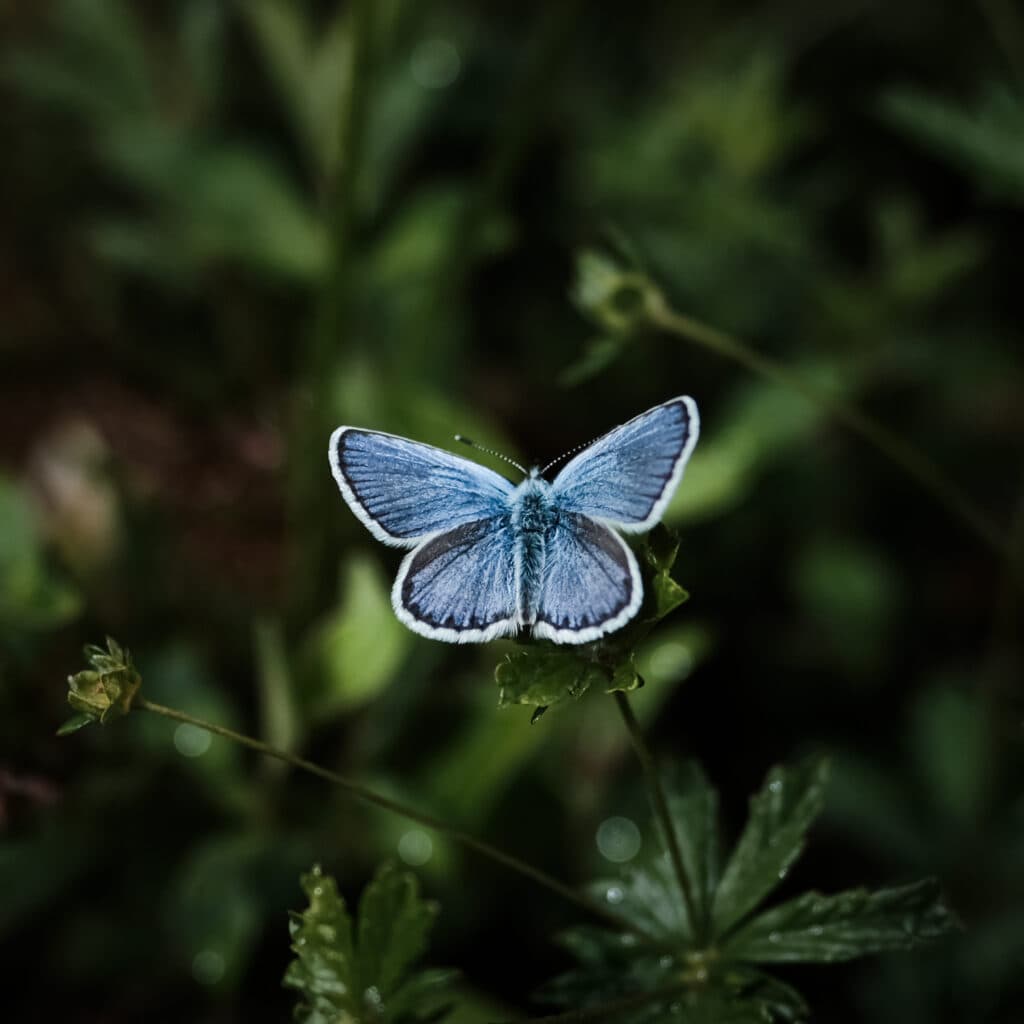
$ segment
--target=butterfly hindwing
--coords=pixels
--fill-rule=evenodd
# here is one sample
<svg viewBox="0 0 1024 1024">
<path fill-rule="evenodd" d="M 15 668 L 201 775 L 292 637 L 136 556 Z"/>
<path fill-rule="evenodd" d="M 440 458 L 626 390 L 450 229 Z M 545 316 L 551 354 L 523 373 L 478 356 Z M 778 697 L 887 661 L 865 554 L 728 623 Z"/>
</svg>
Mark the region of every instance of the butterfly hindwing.
<svg viewBox="0 0 1024 1024">
<path fill-rule="evenodd" d="M 411 547 L 433 534 L 501 514 L 514 485 L 494 471 L 435 447 L 388 434 L 351 427 L 340 427 L 331 435 L 330 458 L 333 474 L 349 506 L 376 538 L 390 545 Z"/>
<path fill-rule="evenodd" d="M 392 604 L 400 620 L 421 635 L 451 642 L 481 642 L 516 632 L 516 616 L 514 565 L 515 536 L 506 515 L 464 524 L 426 540 L 405 557 L 393 587 Z"/>
<path fill-rule="evenodd" d="M 541 583 L 533 635 L 560 643 L 580 644 L 593 641 L 622 626 L 637 613 L 643 598 L 642 582 L 635 557 L 623 539 L 605 526 L 579 513 L 561 513 L 558 524 L 547 542 L 545 569 Z"/>
<path fill-rule="evenodd" d="M 625 532 L 637 532 L 649 529 L 660 519 L 679 482 L 698 435 L 699 421 L 696 405 L 690 397 L 679 397 L 649 410 L 606 434 L 588 446 L 571 460 L 557 476 L 552 486 L 554 496 L 560 508 L 606 522 Z"/>
</svg>

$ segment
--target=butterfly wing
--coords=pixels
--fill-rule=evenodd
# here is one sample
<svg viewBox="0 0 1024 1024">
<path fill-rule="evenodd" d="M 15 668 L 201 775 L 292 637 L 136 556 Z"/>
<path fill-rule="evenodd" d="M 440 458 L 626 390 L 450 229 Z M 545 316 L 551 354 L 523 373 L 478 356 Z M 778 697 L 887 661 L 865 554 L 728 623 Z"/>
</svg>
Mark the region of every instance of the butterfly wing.
<svg viewBox="0 0 1024 1024">
<path fill-rule="evenodd" d="M 694 400 L 684 395 L 648 410 L 596 440 L 571 460 L 558 475 L 552 485 L 553 496 L 560 509 L 585 515 L 605 522 L 625 532 L 642 532 L 659 521 L 679 482 L 698 437 L 699 417 Z"/>
<path fill-rule="evenodd" d="M 535 636 L 559 643 L 580 644 L 593 641 L 621 627 L 635 615 L 642 603 L 643 593 L 642 583 L 635 556 L 623 540 L 610 529 L 582 514 L 563 513 L 547 542 L 545 567 L 533 630 Z"/>
<path fill-rule="evenodd" d="M 510 482 L 492 470 L 435 447 L 388 434 L 343 426 L 331 435 L 329 454 L 333 474 L 349 507 L 377 539 L 389 545 L 411 547 L 433 534 L 505 513 L 507 497 L 514 488 Z"/>
<path fill-rule="evenodd" d="M 392 590 L 392 605 L 399 619 L 417 633 L 435 639 L 450 642 L 483 642 L 516 632 L 515 567 L 515 538 L 507 515 L 467 523 L 427 539 L 404 558 Z"/>
</svg>

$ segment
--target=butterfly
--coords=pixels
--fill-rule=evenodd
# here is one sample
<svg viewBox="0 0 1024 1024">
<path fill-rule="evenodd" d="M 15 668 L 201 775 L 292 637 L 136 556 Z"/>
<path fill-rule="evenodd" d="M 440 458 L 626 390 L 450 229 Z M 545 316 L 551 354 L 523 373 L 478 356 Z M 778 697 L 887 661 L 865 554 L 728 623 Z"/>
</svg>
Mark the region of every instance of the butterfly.
<svg viewBox="0 0 1024 1024">
<path fill-rule="evenodd" d="M 330 465 L 342 495 L 356 517 L 384 544 L 411 549 L 403 559 L 392 589 L 392 604 L 397 617 L 417 634 L 450 643 L 483 642 L 524 631 L 562 645 L 592 642 L 626 625 L 642 606 L 643 586 L 635 555 L 619 534 L 643 533 L 661 519 L 678 485 L 698 437 L 699 417 L 695 401 L 684 395 L 652 408 L 583 447 L 550 482 L 534 467 L 518 485 L 490 469 L 439 448 L 394 435 L 350 426 L 337 427 L 330 438 Z"/>
</svg>

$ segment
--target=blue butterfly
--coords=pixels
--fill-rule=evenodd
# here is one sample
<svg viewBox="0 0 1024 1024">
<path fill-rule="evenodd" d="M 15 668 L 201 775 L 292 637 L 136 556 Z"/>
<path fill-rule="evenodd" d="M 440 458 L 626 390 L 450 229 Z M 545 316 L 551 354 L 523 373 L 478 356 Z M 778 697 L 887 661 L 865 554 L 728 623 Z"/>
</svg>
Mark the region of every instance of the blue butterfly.
<svg viewBox="0 0 1024 1024">
<path fill-rule="evenodd" d="M 550 483 L 534 468 L 518 486 L 492 470 L 441 449 L 385 433 L 342 425 L 331 435 L 329 455 L 333 474 L 350 509 L 377 539 L 387 544 L 412 549 L 403 560 L 392 590 L 392 604 L 399 619 L 416 633 L 445 642 L 483 642 L 529 629 L 533 636 L 565 644 L 586 644 L 621 628 L 639 611 L 644 593 L 635 554 L 617 533 L 645 532 L 658 522 L 673 495 L 698 437 L 699 419 L 695 401 L 680 396 L 645 412 L 581 449 Z"/>
</svg>

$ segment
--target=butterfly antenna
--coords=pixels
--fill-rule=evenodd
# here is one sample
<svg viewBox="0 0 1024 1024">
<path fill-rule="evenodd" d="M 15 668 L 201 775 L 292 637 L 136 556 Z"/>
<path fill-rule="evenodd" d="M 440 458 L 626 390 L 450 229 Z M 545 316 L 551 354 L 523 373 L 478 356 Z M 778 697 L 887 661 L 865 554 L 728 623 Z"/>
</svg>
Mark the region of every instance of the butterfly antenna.
<svg viewBox="0 0 1024 1024">
<path fill-rule="evenodd" d="M 454 439 L 468 446 L 498 458 L 512 465 L 525 475 L 529 475 L 528 471 L 521 465 L 507 456 L 492 449 L 480 445 L 471 439 L 459 434 L 455 434 Z"/>
<path fill-rule="evenodd" d="M 541 475 L 545 474 L 547 470 L 592 444 L 592 441 L 588 441 L 569 450 L 547 464 L 540 471 Z"/>
</svg>

